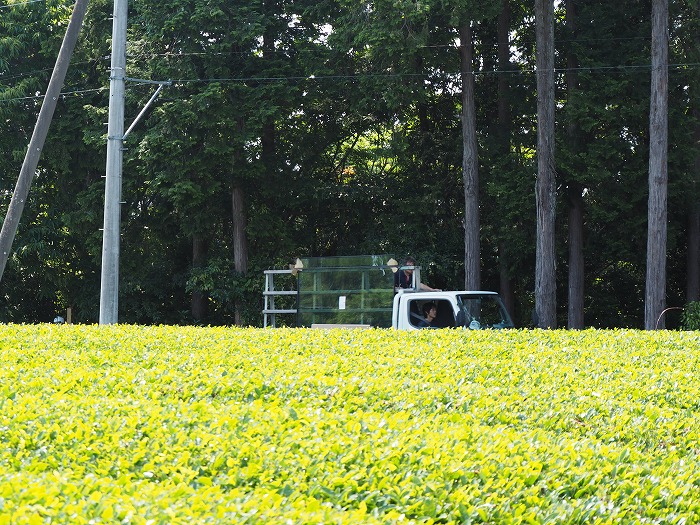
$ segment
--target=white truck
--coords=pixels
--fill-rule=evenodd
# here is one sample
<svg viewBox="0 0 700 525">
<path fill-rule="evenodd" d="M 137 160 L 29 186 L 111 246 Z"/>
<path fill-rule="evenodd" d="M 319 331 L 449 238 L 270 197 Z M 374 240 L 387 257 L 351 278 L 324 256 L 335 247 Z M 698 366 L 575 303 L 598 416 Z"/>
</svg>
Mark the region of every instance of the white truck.
<svg viewBox="0 0 700 525">
<path fill-rule="evenodd" d="M 513 323 L 498 294 L 492 291 L 421 291 L 406 289 L 399 289 L 394 297 L 392 311 L 392 328 L 407 330 L 416 330 L 426 328 L 446 328 L 491 329 L 513 328 Z M 436 306 L 436 316 L 429 326 L 425 326 L 424 306 Z"/>
<path fill-rule="evenodd" d="M 420 266 L 402 267 L 390 256 L 354 256 L 299 260 L 287 270 L 269 270 L 265 272 L 266 280 L 264 295 L 264 326 L 276 326 L 277 315 L 294 315 L 294 320 L 287 319 L 287 324 L 319 328 L 342 327 L 390 327 L 403 330 L 416 330 L 426 328 L 502 329 L 514 326 L 499 295 L 491 291 L 423 291 L 420 282 Z M 396 288 L 395 273 L 409 268 L 414 270 L 411 285 L 406 288 Z M 282 273 L 291 274 L 294 279 L 292 288 L 280 289 L 274 285 L 274 276 Z M 425 323 L 425 312 L 433 306 L 435 316 L 430 323 Z M 281 300 L 286 300 L 286 307 L 279 308 Z"/>
</svg>

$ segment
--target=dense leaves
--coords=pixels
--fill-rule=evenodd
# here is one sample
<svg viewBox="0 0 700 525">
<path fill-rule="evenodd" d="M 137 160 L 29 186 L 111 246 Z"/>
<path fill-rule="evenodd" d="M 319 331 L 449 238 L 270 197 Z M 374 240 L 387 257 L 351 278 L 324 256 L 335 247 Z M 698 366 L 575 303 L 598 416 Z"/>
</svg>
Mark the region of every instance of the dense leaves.
<svg viewBox="0 0 700 525">
<path fill-rule="evenodd" d="M 475 95 L 479 147 L 482 287 L 496 290 L 508 284 L 516 323 L 528 326 L 534 301 L 535 166 L 536 102 L 533 8 L 529 3 L 453 0 L 350 2 L 342 0 L 164 1 L 130 1 L 127 74 L 126 119 L 129 125 L 156 88 L 139 80 L 172 81 L 128 138 L 124 160 L 119 320 L 132 323 L 261 324 L 262 269 L 285 266 L 297 257 L 389 253 L 414 255 L 423 267 L 426 280 L 441 288 L 461 288 L 464 278 L 464 212 L 458 29 L 471 24 L 475 48 Z M 566 318 L 567 200 L 577 190 L 584 202 L 585 323 L 597 327 L 642 326 L 645 261 L 649 90 L 650 2 L 621 3 L 568 1 L 557 5 L 556 49 L 557 85 L 557 288 L 560 319 Z M 74 321 L 95 322 L 98 308 L 112 2 L 97 0 L 90 7 L 13 249 L 0 292 L 0 320 L 24 322 L 47 321 L 71 306 Z M 70 12 L 70 1 L 0 2 L 0 210 L 6 209 L 41 100 Z M 671 69 L 668 306 L 683 304 L 686 275 L 700 270 L 687 262 L 686 216 L 699 201 L 696 166 L 697 142 L 690 131 L 695 125 L 698 12 L 689 1 L 671 1 L 672 62 L 678 66 Z M 234 265 L 237 227 L 246 228 L 246 274 Z M 507 19 L 505 57 L 499 55 L 499 24 Z M 576 26 L 564 16 L 565 3 L 576 5 Z M 568 85 L 570 72 L 576 72 L 576 84 Z"/>
<path fill-rule="evenodd" d="M 66 523 L 417 523 L 692 523 L 700 519 L 697 447 L 700 412 L 697 375 L 699 339 L 696 332 L 581 331 L 435 331 L 408 333 L 390 330 L 228 329 L 220 328 L 29 326 L 5 325 L 0 331 L 0 344 L 4 365 L 0 373 L 0 524 Z"/>
</svg>

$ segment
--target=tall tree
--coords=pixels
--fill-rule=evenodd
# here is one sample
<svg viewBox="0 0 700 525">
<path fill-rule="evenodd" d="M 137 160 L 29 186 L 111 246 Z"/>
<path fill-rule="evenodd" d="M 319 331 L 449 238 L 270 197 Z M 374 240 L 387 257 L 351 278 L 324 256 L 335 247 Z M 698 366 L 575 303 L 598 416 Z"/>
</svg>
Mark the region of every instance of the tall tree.
<svg viewBox="0 0 700 525">
<path fill-rule="evenodd" d="M 687 237 L 688 241 L 686 263 L 686 302 L 693 302 L 700 301 L 700 185 L 698 181 L 700 177 L 700 99 L 697 95 L 692 98 L 692 111 L 695 118 L 694 140 L 696 147 L 691 184 L 688 192 L 690 199 L 688 214 Z"/>
<path fill-rule="evenodd" d="M 568 268 L 568 329 L 582 329 L 584 325 L 584 254 L 583 247 L 584 213 L 583 186 L 569 174 L 567 193 L 568 211 L 568 245 L 569 249 Z M 567 100 L 571 101 L 576 95 L 578 88 L 578 62 L 574 53 L 570 51 L 567 54 Z M 566 19 L 567 33 L 572 41 L 576 36 L 576 12 L 577 4 L 575 0 L 566 0 Z M 578 151 L 578 122 L 574 119 L 569 119 L 567 125 L 567 144 L 574 154 Z"/>
<path fill-rule="evenodd" d="M 510 33 L 511 13 L 510 0 L 503 0 L 501 9 L 497 21 L 497 42 L 498 54 L 497 67 L 499 72 L 497 87 L 498 98 L 497 103 L 497 118 L 496 136 L 498 155 L 502 158 L 508 159 L 511 155 L 511 134 L 512 128 L 510 104 L 510 81 L 508 73 L 511 69 L 511 46 L 509 37 Z M 499 265 L 499 291 L 509 312 L 513 315 L 515 303 L 513 284 L 513 279 L 510 273 L 508 252 L 505 240 L 500 240 L 498 245 Z"/>
<path fill-rule="evenodd" d="M 537 106 L 538 124 L 537 159 L 538 169 L 536 187 L 537 225 L 537 240 L 535 294 L 537 325 L 543 328 L 556 328 L 557 324 L 556 312 L 555 235 L 556 201 L 555 150 L 555 135 L 554 60 L 554 0 L 535 0 L 537 84 Z"/>
<path fill-rule="evenodd" d="M 649 138 L 649 189 L 648 212 L 647 260 L 644 326 L 648 330 L 655 329 L 657 325 L 661 328 L 665 326 L 665 322 L 661 315 L 665 308 L 666 300 L 667 197 L 668 189 L 668 0 L 652 0 L 652 19 L 651 92 Z"/>
<path fill-rule="evenodd" d="M 534 68 L 534 27 L 531 8 L 521 2 L 505 1 L 491 4 L 500 10 L 493 21 L 483 21 L 478 26 L 476 42 L 477 59 L 480 69 L 477 75 L 476 96 L 479 127 L 481 196 L 482 252 L 482 286 L 499 290 L 518 324 L 530 323 L 533 305 L 535 246 L 535 201 L 532 197 L 533 183 L 531 176 L 536 170 L 536 108 L 535 75 L 530 73 Z"/>
<path fill-rule="evenodd" d="M 700 203 L 696 202 L 692 207 L 688 215 L 688 248 L 686 278 L 686 302 L 693 302 L 700 301 Z M 696 173 L 700 172 L 700 163 L 696 162 L 695 167 Z"/>
<path fill-rule="evenodd" d="M 692 116 L 694 117 L 694 144 L 695 148 L 693 166 L 693 171 L 691 177 L 691 186 L 688 193 L 690 197 L 687 232 L 688 246 L 686 261 L 686 302 L 700 301 L 700 90 L 697 81 L 692 85 L 690 104 Z M 689 24 L 691 36 L 692 47 L 695 51 L 700 43 L 700 2 L 696 2 L 691 11 L 694 16 Z M 690 56 L 697 56 L 693 52 Z"/>
<path fill-rule="evenodd" d="M 650 57 L 650 0 L 612 4 L 605 0 L 553 2 L 557 21 L 566 7 L 576 7 L 576 35 L 561 33 L 575 19 L 554 27 L 561 66 L 571 56 L 577 73 L 554 77 L 559 98 L 555 181 L 566 193 L 532 197 L 533 172 L 548 150 L 538 146 L 537 97 L 547 92 L 536 88 L 534 4 L 520 1 L 416 0 L 213 0 L 203 3 L 192 0 L 132 1 L 130 8 L 128 77 L 156 80 L 174 79 L 130 136 L 125 153 L 121 298 L 124 322 L 163 323 L 259 324 L 262 268 L 285 265 L 296 256 L 387 252 L 414 254 L 426 267 L 425 278 L 443 288 L 463 286 L 466 218 L 463 166 L 465 145 L 459 112 L 470 109 L 462 98 L 460 54 L 453 51 L 460 28 L 471 27 L 476 148 L 478 152 L 478 227 L 471 232 L 479 243 L 481 286 L 500 289 L 522 325 L 539 293 L 535 209 L 547 196 L 569 206 L 556 239 L 563 246 L 569 233 L 569 327 L 578 324 L 582 310 L 577 304 L 585 289 L 586 325 L 644 327 L 645 274 L 650 136 L 650 76 L 644 66 Z M 96 320 L 107 92 L 110 0 L 91 0 L 87 23 L 48 138 L 0 294 L 0 320 L 21 321 L 49 320 L 72 305 L 76 321 Z M 61 41 L 57 27 L 66 22 L 72 0 L 3 5 L 0 16 L 0 173 L 17 173 L 35 119 L 39 98 Z M 688 215 L 698 200 L 693 163 L 699 147 L 688 130 L 697 123 L 694 70 L 678 68 L 669 81 L 669 150 L 667 302 L 681 302 L 686 281 L 688 300 L 697 296 L 697 215 Z M 672 2 L 670 63 L 696 63 L 697 0 Z M 129 122 L 153 92 L 153 85 L 127 82 L 126 105 Z M 0 179 L 1 206 L 8 202 L 10 176 Z M 575 269 L 584 232 L 585 274 Z M 567 272 L 559 272 L 554 289 L 567 290 Z M 567 261 L 564 249 L 554 251 L 561 266 Z"/>
<path fill-rule="evenodd" d="M 649 55 L 649 10 L 643 2 L 613 5 L 604 0 L 575 1 L 577 23 L 573 35 L 569 30 L 569 24 L 557 26 L 557 35 L 562 34 L 561 44 L 557 43 L 562 68 L 568 67 L 568 59 L 574 60 L 574 83 L 570 72 L 560 78 L 568 83 L 561 86 L 563 105 L 557 121 L 562 123 L 557 144 L 557 186 L 566 190 L 559 203 L 567 203 L 570 214 L 579 212 L 573 204 L 585 205 L 585 233 L 585 270 L 584 279 L 586 324 L 593 326 L 642 326 L 644 293 L 643 286 L 646 225 L 648 160 L 647 150 L 649 93 L 649 75 L 643 68 L 622 66 L 647 63 Z M 558 290 L 567 288 L 566 273 L 558 275 Z M 575 233 L 576 220 L 571 217 L 568 223 L 568 235 Z M 570 256 L 569 272 L 576 261 Z"/>
<path fill-rule="evenodd" d="M 462 123 L 463 157 L 462 165 L 465 207 L 464 255 L 465 275 L 465 290 L 481 290 L 480 267 L 481 263 L 480 242 L 479 187 L 478 158 L 476 132 L 476 115 L 474 95 L 473 47 L 471 21 L 460 26 L 460 41 L 462 92 Z"/>
</svg>

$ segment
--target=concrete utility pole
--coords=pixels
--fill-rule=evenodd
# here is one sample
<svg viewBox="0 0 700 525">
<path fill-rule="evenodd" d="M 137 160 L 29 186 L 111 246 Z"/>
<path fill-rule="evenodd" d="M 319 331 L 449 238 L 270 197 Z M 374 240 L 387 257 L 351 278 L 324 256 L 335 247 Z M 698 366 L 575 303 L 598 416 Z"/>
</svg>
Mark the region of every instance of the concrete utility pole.
<svg viewBox="0 0 700 525">
<path fill-rule="evenodd" d="M 113 324 L 118 322 L 118 299 L 121 203 L 124 126 L 124 99 L 126 75 L 126 52 L 128 0 L 115 0 L 113 14 L 112 52 L 111 61 L 109 113 L 106 172 L 103 242 L 101 276 L 101 288 L 99 324 Z"/>
<path fill-rule="evenodd" d="M 22 213 L 41 154 L 63 84 L 84 18 L 89 0 L 76 0 L 71 18 L 59 52 L 49 84 L 34 129 L 0 234 L 0 281 L 4 272 Z"/>
</svg>

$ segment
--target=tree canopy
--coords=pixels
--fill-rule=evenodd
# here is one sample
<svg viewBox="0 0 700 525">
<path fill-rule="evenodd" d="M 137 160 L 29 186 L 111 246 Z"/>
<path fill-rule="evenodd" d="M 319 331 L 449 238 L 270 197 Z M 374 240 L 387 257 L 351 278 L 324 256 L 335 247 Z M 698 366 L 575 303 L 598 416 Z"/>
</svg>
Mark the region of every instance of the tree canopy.
<svg viewBox="0 0 700 525">
<path fill-rule="evenodd" d="M 463 98 L 460 29 L 470 27 L 479 187 L 480 287 L 504 292 L 518 326 L 530 326 L 535 305 L 537 134 L 537 101 L 535 13 L 533 2 L 452 0 L 382 0 L 360 3 L 343 0 L 132 0 L 129 7 L 127 58 L 126 123 L 127 127 L 156 89 L 151 82 L 171 81 L 126 140 L 124 155 L 119 320 L 125 323 L 262 324 L 263 269 L 285 267 L 299 257 L 388 253 L 416 258 L 426 281 L 439 288 L 463 288 L 465 272 L 465 195 L 463 183 Z M 644 327 L 651 67 L 651 0 L 612 4 L 599 0 L 569 0 L 554 4 L 555 261 L 557 325 L 567 326 L 570 207 L 580 206 L 584 326 Z M 45 322 L 71 308 L 74 322 L 98 321 L 112 2 L 91 2 L 0 288 L 0 322 Z M 667 282 L 666 305 L 675 307 L 697 298 L 698 259 L 695 223 L 700 203 L 698 133 L 697 50 L 700 15 L 694 1 L 670 0 Z M 71 0 L 0 1 L 0 215 L 4 215 L 71 11 Z"/>
</svg>

